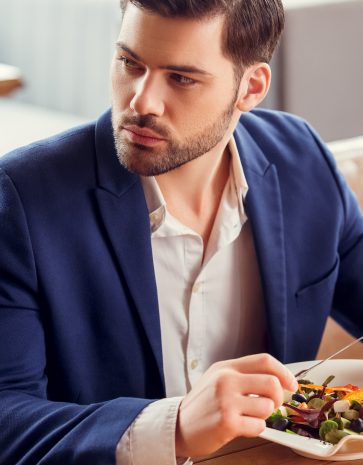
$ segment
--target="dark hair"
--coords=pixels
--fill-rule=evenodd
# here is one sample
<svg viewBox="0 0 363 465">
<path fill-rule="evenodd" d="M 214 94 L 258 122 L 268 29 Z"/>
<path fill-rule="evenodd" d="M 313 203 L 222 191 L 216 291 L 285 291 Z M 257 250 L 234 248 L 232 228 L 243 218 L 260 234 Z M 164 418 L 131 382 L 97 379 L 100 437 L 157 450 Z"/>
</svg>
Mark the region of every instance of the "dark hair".
<svg viewBox="0 0 363 465">
<path fill-rule="evenodd" d="M 137 7 L 165 17 L 183 17 L 201 19 L 221 15 L 225 17 L 223 45 L 222 46 L 224 52 L 233 62 L 236 67 L 248 66 L 257 62 L 269 62 L 280 37 L 284 24 L 284 12 L 281 0 L 121 0 L 121 8 L 124 13 L 128 2 L 132 3 Z"/>
</svg>

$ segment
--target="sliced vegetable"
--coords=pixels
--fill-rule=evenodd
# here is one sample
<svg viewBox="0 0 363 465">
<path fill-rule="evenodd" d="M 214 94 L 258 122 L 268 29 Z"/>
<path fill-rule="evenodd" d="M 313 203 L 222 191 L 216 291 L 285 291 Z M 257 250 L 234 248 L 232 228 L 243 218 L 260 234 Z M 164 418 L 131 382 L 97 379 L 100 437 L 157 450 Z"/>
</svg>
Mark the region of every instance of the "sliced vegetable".
<svg viewBox="0 0 363 465">
<path fill-rule="evenodd" d="M 334 375 L 331 375 L 321 384 L 326 387 L 335 377 Z"/>
<path fill-rule="evenodd" d="M 363 434 L 363 390 L 352 384 L 341 386 L 326 387 L 335 377 L 330 375 L 321 385 L 313 383 L 308 380 L 299 380 L 298 392 L 286 396 L 282 407 L 278 409 L 266 420 L 267 426 L 282 431 L 307 437 L 320 439 L 335 444 L 348 435 Z"/>
<path fill-rule="evenodd" d="M 302 394 L 298 393 L 296 393 L 292 395 L 292 400 L 293 400 L 300 403 L 302 402 L 306 402 L 307 398 L 307 397 Z"/>
<path fill-rule="evenodd" d="M 350 402 L 347 400 L 339 400 L 334 403 L 333 408 L 336 413 L 341 413 L 346 412 L 349 410 L 350 406 Z"/>
<path fill-rule="evenodd" d="M 363 431 L 363 420 L 359 418 L 357 419 L 355 419 L 351 420 L 349 427 L 352 431 L 359 433 L 362 433 Z"/>
<path fill-rule="evenodd" d="M 307 405 L 308 405 L 308 408 L 315 409 L 321 409 L 325 403 L 326 402 L 322 399 L 318 397 L 314 397 L 310 399 Z"/>
<path fill-rule="evenodd" d="M 322 422 L 320 427 L 319 430 L 319 434 L 320 438 L 324 440 L 326 439 L 326 435 L 331 432 L 339 429 L 339 427 L 338 423 L 332 420 L 327 420 Z"/>
<path fill-rule="evenodd" d="M 353 409 L 350 409 L 348 410 L 341 415 L 346 419 L 352 421 L 350 420 L 358 419 L 359 417 L 359 413 L 358 411 Z"/>
<path fill-rule="evenodd" d="M 337 429 L 339 430 L 333 430 L 326 434 L 325 436 L 325 440 L 333 444 L 337 444 L 342 438 L 350 434 L 352 434 L 346 430 L 341 430 Z"/>
<path fill-rule="evenodd" d="M 290 428 L 291 424 L 291 423 L 287 418 L 279 417 L 281 418 L 276 418 L 272 423 L 272 428 L 278 430 L 283 431 L 287 429 L 285 428 Z"/>
<path fill-rule="evenodd" d="M 355 400 L 361 403 L 363 402 L 363 389 L 358 389 L 344 396 L 344 399 L 351 400 Z"/>
</svg>

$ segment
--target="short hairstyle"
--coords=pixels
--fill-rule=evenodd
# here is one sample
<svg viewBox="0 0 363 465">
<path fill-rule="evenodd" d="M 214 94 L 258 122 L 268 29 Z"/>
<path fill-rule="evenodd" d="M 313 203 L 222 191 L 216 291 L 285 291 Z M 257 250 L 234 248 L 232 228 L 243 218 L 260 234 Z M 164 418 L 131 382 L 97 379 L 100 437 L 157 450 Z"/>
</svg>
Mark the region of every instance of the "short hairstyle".
<svg viewBox="0 0 363 465">
<path fill-rule="evenodd" d="M 229 57 L 237 68 L 251 65 L 258 62 L 269 62 L 281 35 L 284 25 L 284 10 L 281 0 L 121 0 L 121 8 L 124 13 L 128 3 L 132 3 L 137 7 L 164 17 L 180 17 L 200 19 L 221 15 L 225 17 L 222 48 L 224 54 Z"/>
</svg>

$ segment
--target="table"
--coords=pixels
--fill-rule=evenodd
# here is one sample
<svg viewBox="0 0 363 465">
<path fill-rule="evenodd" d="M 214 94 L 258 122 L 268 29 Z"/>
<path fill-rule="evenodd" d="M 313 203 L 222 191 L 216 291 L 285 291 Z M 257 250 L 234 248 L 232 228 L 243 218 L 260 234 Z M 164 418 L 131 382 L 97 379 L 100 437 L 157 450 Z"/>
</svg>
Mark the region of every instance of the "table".
<svg viewBox="0 0 363 465">
<path fill-rule="evenodd" d="M 0 96 L 5 96 L 9 94 L 16 89 L 22 86 L 21 74 L 19 69 L 13 66 L 7 65 L 0 63 Z"/>
<path fill-rule="evenodd" d="M 257 438 L 255 439 L 239 439 L 234 441 L 224 448 L 212 456 L 202 458 L 193 462 L 202 465 L 331 465 L 334 463 L 342 465 L 363 465 L 363 459 L 352 461 L 346 461 L 334 462 L 326 460 L 318 460 L 306 458 L 298 455 L 288 448 L 280 445 Z"/>
</svg>

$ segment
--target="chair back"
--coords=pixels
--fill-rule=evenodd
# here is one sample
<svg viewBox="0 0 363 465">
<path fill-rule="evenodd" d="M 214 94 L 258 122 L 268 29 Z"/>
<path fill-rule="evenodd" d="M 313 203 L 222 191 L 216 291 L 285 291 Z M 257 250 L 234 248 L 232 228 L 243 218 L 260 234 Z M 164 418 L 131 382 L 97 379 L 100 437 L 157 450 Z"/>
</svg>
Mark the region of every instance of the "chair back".
<svg viewBox="0 0 363 465">
<path fill-rule="evenodd" d="M 329 143 L 328 145 L 336 160 L 339 169 L 356 195 L 361 208 L 363 212 L 363 136 Z M 355 339 L 349 334 L 337 323 L 332 318 L 328 318 L 327 324 L 324 333 L 317 357 L 317 359 L 323 359 L 330 355 L 345 345 Z M 340 355 L 336 358 L 363 358 L 363 344 L 357 344 Z"/>
<path fill-rule="evenodd" d="M 355 138 L 332 142 L 328 145 L 335 157 L 338 167 L 343 174 L 351 188 L 357 196 L 361 208 L 363 209 L 363 136 Z"/>
</svg>

